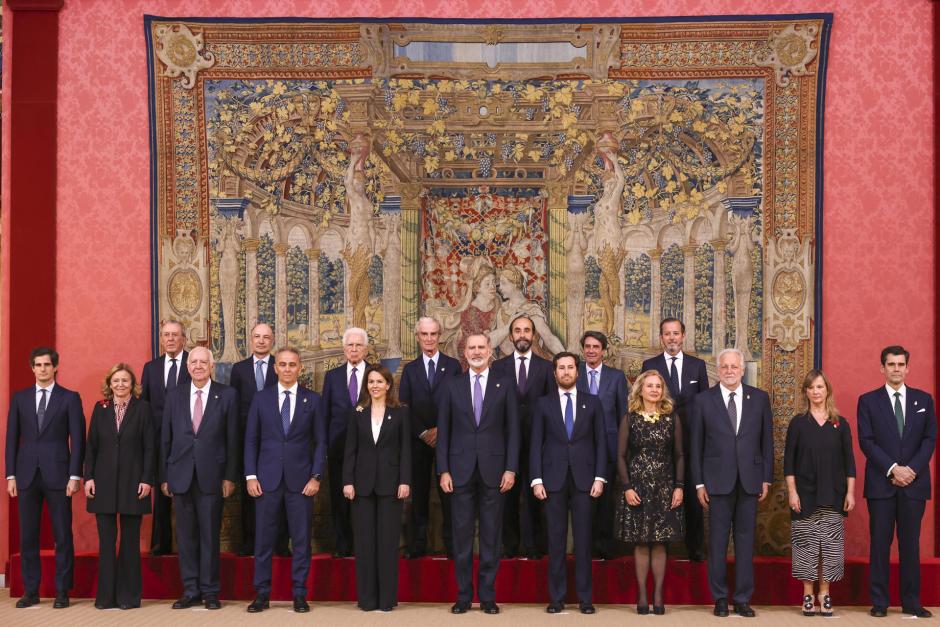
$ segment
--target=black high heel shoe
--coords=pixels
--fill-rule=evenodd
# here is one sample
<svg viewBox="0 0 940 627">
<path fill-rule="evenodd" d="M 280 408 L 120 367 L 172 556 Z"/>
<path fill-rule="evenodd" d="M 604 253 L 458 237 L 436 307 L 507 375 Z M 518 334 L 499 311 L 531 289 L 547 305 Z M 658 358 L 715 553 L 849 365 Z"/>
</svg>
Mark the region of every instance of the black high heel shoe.
<svg viewBox="0 0 940 627">
<path fill-rule="evenodd" d="M 663 605 L 654 605 L 653 608 L 653 614 L 656 615 L 664 615 L 665 613 L 665 606 Z"/>
<path fill-rule="evenodd" d="M 639 603 L 636 607 L 636 613 L 639 615 L 648 615 L 649 613 L 649 605 L 639 605 Z"/>
</svg>

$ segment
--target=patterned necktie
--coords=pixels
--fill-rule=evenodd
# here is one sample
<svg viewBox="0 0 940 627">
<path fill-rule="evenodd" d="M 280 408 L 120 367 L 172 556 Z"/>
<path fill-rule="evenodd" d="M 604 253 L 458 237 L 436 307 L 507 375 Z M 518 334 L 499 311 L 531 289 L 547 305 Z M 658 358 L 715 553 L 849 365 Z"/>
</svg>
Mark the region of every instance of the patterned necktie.
<svg viewBox="0 0 940 627">
<path fill-rule="evenodd" d="M 565 395 L 567 398 L 564 417 L 565 421 L 565 426 L 567 434 L 569 440 L 571 440 L 573 431 L 574 421 L 573 402 L 572 404 L 571 392 L 566 392 Z"/>
<path fill-rule="evenodd" d="M 598 382 L 597 371 L 592 369 L 590 373 L 589 391 L 591 395 L 598 396 Z"/>
<path fill-rule="evenodd" d="M 256 391 L 262 391 L 264 387 L 265 383 L 265 375 L 263 369 L 264 360 L 257 360 L 256 363 L 255 377 L 256 381 Z"/>
<path fill-rule="evenodd" d="M 290 414 L 290 396 L 291 392 L 285 389 L 284 393 L 285 397 L 281 407 L 281 413 L 282 425 L 285 435 L 287 435 L 291 425 Z"/>
<path fill-rule="evenodd" d="M 483 394 L 481 382 L 480 382 L 482 375 L 479 374 L 475 375 L 475 380 L 473 394 L 473 409 L 476 425 L 479 426 L 481 421 L 482 413 Z"/>
<path fill-rule="evenodd" d="M 44 421 L 44 417 L 47 405 L 47 391 L 44 387 L 40 389 L 41 396 L 37 410 L 37 420 L 38 430 L 42 430 L 43 425 Z"/>
<path fill-rule="evenodd" d="M 427 377 L 429 386 L 433 387 L 435 367 L 435 363 L 433 359 L 428 361 L 427 373 Z"/>
<path fill-rule="evenodd" d="M 732 428 L 734 433 L 737 434 L 737 412 L 735 398 L 735 392 L 729 392 L 729 399 L 727 407 L 729 419 L 730 419 Z"/>
<path fill-rule="evenodd" d="M 196 390 L 196 399 L 193 410 L 192 423 L 194 433 L 198 433 L 199 428 L 201 424 L 203 416 L 203 411 L 202 390 Z"/>
<path fill-rule="evenodd" d="M 351 405 L 355 407 L 357 404 L 359 393 L 359 387 L 357 375 L 357 367 L 353 367 L 349 381 L 348 387 L 349 397 Z"/>
<path fill-rule="evenodd" d="M 670 357 L 672 361 L 670 365 L 669 382 L 668 386 L 673 397 L 673 398 L 677 398 L 680 392 L 680 384 L 676 364 L 677 357 Z"/>
<path fill-rule="evenodd" d="M 527 358 L 523 356 L 519 356 L 520 363 L 518 375 L 518 387 L 520 393 L 524 393 L 526 389 L 527 381 L 527 374 L 525 362 Z"/>
<path fill-rule="evenodd" d="M 171 358 L 171 366 L 169 370 L 165 386 L 165 390 L 169 391 L 173 389 L 177 386 L 177 377 L 178 371 L 176 358 Z"/>
<path fill-rule="evenodd" d="M 894 395 L 895 400 L 894 403 L 894 411 L 897 423 L 899 434 L 903 436 L 904 422 L 904 416 L 902 407 L 900 401 L 900 392 L 895 392 Z"/>
<path fill-rule="evenodd" d="M 116 427 L 119 432 L 125 416 L 128 405 L 128 402 L 120 403 L 115 402 Z"/>
</svg>

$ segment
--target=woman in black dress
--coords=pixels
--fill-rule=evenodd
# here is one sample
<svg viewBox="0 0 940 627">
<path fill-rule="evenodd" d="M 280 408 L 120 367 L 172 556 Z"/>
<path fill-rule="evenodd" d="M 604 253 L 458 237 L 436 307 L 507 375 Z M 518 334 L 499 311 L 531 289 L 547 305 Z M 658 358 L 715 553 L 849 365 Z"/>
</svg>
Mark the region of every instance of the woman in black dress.
<svg viewBox="0 0 940 627">
<path fill-rule="evenodd" d="M 792 418 L 788 427 L 784 457 L 784 469 L 791 515 L 792 575 L 803 582 L 803 615 L 815 615 L 814 582 L 819 581 L 819 614 L 830 617 L 833 612 L 829 592 L 830 582 L 842 579 L 844 572 L 844 518 L 854 507 L 855 462 L 849 423 L 840 417 L 835 406 L 830 382 L 821 370 L 808 371 L 803 383 L 804 411 Z"/>
<path fill-rule="evenodd" d="M 141 389 L 131 368 L 121 362 L 111 368 L 105 376 L 102 391 L 105 398 L 94 406 L 87 439 L 85 466 L 85 489 L 87 510 L 95 514 L 99 538 L 99 557 L 98 584 L 95 605 L 98 610 L 117 607 L 128 609 L 140 606 L 142 583 L 139 544 L 142 515 L 151 513 L 150 493 L 154 482 L 155 457 L 152 418 L 149 403 L 139 399 Z M 118 529 L 120 517 L 120 549 L 115 553 Z"/>
<path fill-rule="evenodd" d="M 617 467 L 624 492 L 617 510 L 617 536 L 622 541 L 635 544 L 634 553 L 638 589 L 637 614 L 649 614 L 646 581 L 652 563 L 654 582 L 653 606 L 655 614 L 664 614 L 663 585 L 666 563 L 666 543 L 681 540 L 683 536 L 683 488 L 684 468 L 681 425 L 665 382 L 657 370 L 648 370 L 640 375 L 631 389 L 627 413 L 619 427 Z"/>
<path fill-rule="evenodd" d="M 411 434 L 408 408 L 399 404 L 392 390 L 393 375 L 384 365 L 372 365 L 365 370 L 365 382 L 357 405 L 349 414 L 343 466 L 343 494 L 352 504 L 358 604 L 361 609 L 389 611 L 397 604 L 398 556 L 403 500 L 409 496 L 411 479 Z"/>
</svg>

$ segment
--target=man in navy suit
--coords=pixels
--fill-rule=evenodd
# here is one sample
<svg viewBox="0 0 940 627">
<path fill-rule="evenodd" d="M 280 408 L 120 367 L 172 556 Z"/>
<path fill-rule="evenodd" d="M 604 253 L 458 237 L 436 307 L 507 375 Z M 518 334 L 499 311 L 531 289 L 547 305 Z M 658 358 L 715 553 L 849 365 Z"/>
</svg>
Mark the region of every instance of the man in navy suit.
<svg viewBox="0 0 940 627">
<path fill-rule="evenodd" d="M 708 575 L 711 594 L 715 600 L 714 615 L 728 616 L 728 594 L 726 556 L 729 534 L 733 529 L 735 553 L 735 588 L 733 597 L 734 611 L 741 616 L 754 618 L 755 614 L 749 603 L 754 589 L 753 550 L 758 502 L 765 499 L 772 483 L 774 459 L 773 450 L 773 418 L 768 395 L 762 390 L 743 384 L 744 356 L 738 349 L 723 349 L 718 356 L 719 384 L 696 396 L 693 403 L 690 424 L 692 430 L 691 447 L 692 477 L 700 504 L 710 515 Z"/>
<path fill-rule="evenodd" d="M 273 329 L 267 323 L 256 323 L 250 333 L 249 342 L 252 352 L 249 357 L 233 365 L 230 378 L 230 386 L 235 389 L 239 404 L 239 442 L 244 443 L 248 414 L 255 394 L 277 382 L 278 377 L 274 367 L 274 359 L 271 351 L 274 340 Z M 246 484 L 242 484 L 241 495 L 241 512 L 242 542 L 238 555 L 253 555 L 255 536 L 255 501 L 248 494 Z M 281 524 L 277 545 L 286 551 L 287 543 L 286 525 Z M 239 455 L 240 462 L 243 456 Z"/>
<path fill-rule="evenodd" d="M 142 371 L 141 380 L 142 389 L 141 398 L 149 402 L 151 407 L 155 434 L 154 450 L 159 451 L 162 443 L 161 429 L 166 394 L 178 386 L 188 386 L 191 380 L 186 366 L 189 353 L 183 349 L 187 340 L 182 324 L 174 320 L 167 320 L 160 325 L 160 340 L 164 354 L 145 364 Z M 153 512 L 151 546 L 151 555 L 164 555 L 172 552 L 172 499 L 168 498 L 159 490 L 153 490 Z"/>
<path fill-rule="evenodd" d="M 520 476 L 528 476 L 529 442 L 531 431 L 531 409 L 538 398 L 554 392 L 556 388 L 551 362 L 533 353 L 532 346 L 534 339 L 534 324 L 528 316 L 520 315 L 510 322 L 510 338 L 515 349 L 513 353 L 493 362 L 493 370 L 514 381 L 521 429 Z M 521 483 L 516 484 L 507 496 L 503 524 L 505 556 L 514 557 L 520 554 L 520 541 L 525 554 L 529 559 L 538 559 L 545 553 L 546 541 L 541 502 Z"/>
<path fill-rule="evenodd" d="M 489 367 L 492 350 L 489 338 L 481 333 L 467 336 L 464 356 L 470 367 L 469 371 L 449 380 L 441 395 L 438 411 L 438 432 L 436 460 L 442 490 L 450 495 L 458 598 L 450 611 L 455 614 L 465 614 L 471 607 L 473 595 L 473 538 L 478 514 L 479 520 L 479 560 L 477 591 L 483 611 L 488 614 L 500 613 L 495 598 L 494 584 L 499 563 L 499 550 L 505 495 L 515 483 L 519 465 L 519 409 L 512 378 L 503 376 Z"/>
<path fill-rule="evenodd" d="M 68 590 L 72 587 L 74 556 L 72 529 L 71 496 L 80 489 L 85 437 L 85 422 L 79 394 L 57 384 L 55 380 L 59 357 L 54 349 L 39 346 L 30 353 L 30 363 L 35 379 L 35 385 L 15 393 L 11 399 L 6 436 L 6 471 L 8 495 L 19 500 L 21 567 L 25 593 L 16 603 L 16 608 L 26 608 L 38 603 L 41 574 L 40 554 L 40 522 L 44 500 L 49 509 L 55 543 L 56 566 L 55 573 L 56 596 L 53 607 L 59 609 L 69 606 Z"/>
<path fill-rule="evenodd" d="M 643 362 L 641 371 L 654 370 L 658 371 L 666 383 L 682 425 L 683 449 L 686 453 L 686 472 L 685 485 L 692 485 L 690 456 L 691 432 L 688 422 L 688 417 L 693 397 L 709 388 L 705 361 L 685 353 L 681 350 L 685 339 L 685 324 L 677 318 L 664 318 L 660 324 L 660 339 L 664 352 Z M 696 494 L 690 490 L 686 490 L 684 499 L 685 527 L 685 541 L 689 558 L 698 562 L 705 560 L 704 527 L 704 513 Z"/>
<path fill-rule="evenodd" d="M 576 386 L 578 375 L 578 357 L 572 353 L 562 352 L 555 355 L 553 362 L 558 394 L 550 394 L 537 400 L 533 409 L 530 460 L 531 485 L 535 497 L 545 502 L 549 549 L 549 614 L 563 611 L 567 585 L 566 551 L 569 511 L 572 518 L 577 591 L 580 613 L 593 614 L 595 609 L 592 603 L 591 554 L 592 500 L 602 496 L 607 470 L 607 436 L 603 406 L 594 394 L 580 392 Z"/>
<path fill-rule="evenodd" d="M 173 609 L 186 609 L 203 600 L 206 609 L 220 609 L 219 556 L 223 500 L 232 494 L 237 477 L 239 453 L 237 399 L 233 388 L 211 380 L 214 364 L 212 352 L 199 345 L 188 354 L 187 367 L 192 381 L 187 385 L 181 385 L 167 394 L 163 416 L 161 457 L 158 465 L 163 493 L 174 500 L 180 572 L 185 594 L 172 605 Z"/>
<path fill-rule="evenodd" d="M 309 612 L 309 606 L 306 600 L 306 584 L 311 560 L 310 529 L 313 511 L 313 497 L 318 493 L 326 455 L 326 428 L 319 395 L 298 385 L 298 377 L 303 368 L 298 350 L 281 347 L 276 356 L 277 385 L 264 389 L 255 396 L 250 409 L 246 431 L 244 461 L 248 494 L 257 500 L 256 511 L 257 515 L 254 580 L 257 598 L 247 607 L 250 613 L 260 612 L 269 606 L 273 549 L 278 532 L 281 512 L 286 508 L 288 526 L 293 549 L 292 570 L 294 612 Z"/>
<path fill-rule="evenodd" d="M 871 616 L 885 617 L 889 603 L 889 560 L 895 525 L 897 529 L 900 564 L 900 585 L 902 612 L 922 618 L 931 617 L 931 613 L 920 604 L 920 578 L 919 541 L 922 517 L 931 494 L 929 463 L 936 445 L 937 425 L 933 399 L 927 392 L 904 385 L 909 369 L 909 352 L 900 346 L 888 346 L 881 352 L 881 371 L 885 378 L 885 385 L 862 395 L 858 400 L 857 425 L 860 448 L 866 458 L 864 495 L 868 502 L 870 530 L 870 590 L 872 601 Z"/>
<path fill-rule="evenodd" d="M 421 357 L 410 362 L 404 367 L 399 384 L 399 400 L 410 408 L 410 423 L 415 439 L 411 446 L 412 458 L 412 502 L 408 557 L 419 558 L 426 554 L 428 538 L 429 499 L 437 435 L 437 404 L 447 381 L 461 373 L 460 363 L 454 358 L 439 352 L 440 324 L 435 318 L 423 317 L 417 321 L 415 329 L 418 342 L 422 352 Z M 442 534 L 447 555 L 453 555 L 449 498 L 438 487 L 443 517 Z"/>
<path fill-rule="evenodd" d="M 608 346 L 608 339 L 601 331 L 586 331 L 580 341 L 585 362 L 579 366 L 577 381 L 577 392 L 597 397 L 603 409 L 603 421 L 605 433 L 607 466 L 603 477 L 611 479 L 616 475 L 616 464 L 618 431 L 621 420 L 626 415 L 629 386 L 624 372 L 603 363 L 604 354 Z M 596 509 L 593 520 L 593 554 L 601 559 L 608 559 L 610 552 L 610 544 L 613 534 L 616 505 L 614 497 L 617 491 L 610 489 L 605 491 L 596 500 Z"/>
<path fill-rule="evenodd" d="M 348 557 L 352 555 L 353 539 L 349 501 L 343 495 L 343 460 L 349 413 L 358 401 L 365 379 L 364 373 L 369 364 L 364 361 L 368 350 L 368 334 L 363 328 L 351 327 L 344 332 L 342 341 L 346 363 L 330 370 L 325 375 L 322 398 L 328 429 L 328 460 L 330 505 L 335 538 L 334 557 Z"/>
</svg>

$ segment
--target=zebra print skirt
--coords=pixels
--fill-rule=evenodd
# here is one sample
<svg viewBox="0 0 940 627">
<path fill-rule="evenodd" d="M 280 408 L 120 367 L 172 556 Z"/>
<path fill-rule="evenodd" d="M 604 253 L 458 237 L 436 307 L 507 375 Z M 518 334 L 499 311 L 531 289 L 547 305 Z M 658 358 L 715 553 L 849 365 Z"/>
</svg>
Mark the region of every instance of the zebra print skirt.
<svg viewBox="0 0 940 627">
<path fill-rule="evenodd" d="M 830 508 L 819 508 L 808 517 L 791 520 L 792 576 L 797 579 L 807 581 L 815 581 L 819 578 L 818 565 L 822 564 L 822 578 L 827 581 L 840 581 L 844 575 L 844 523 L 842 513 Z"/>
</svg>

